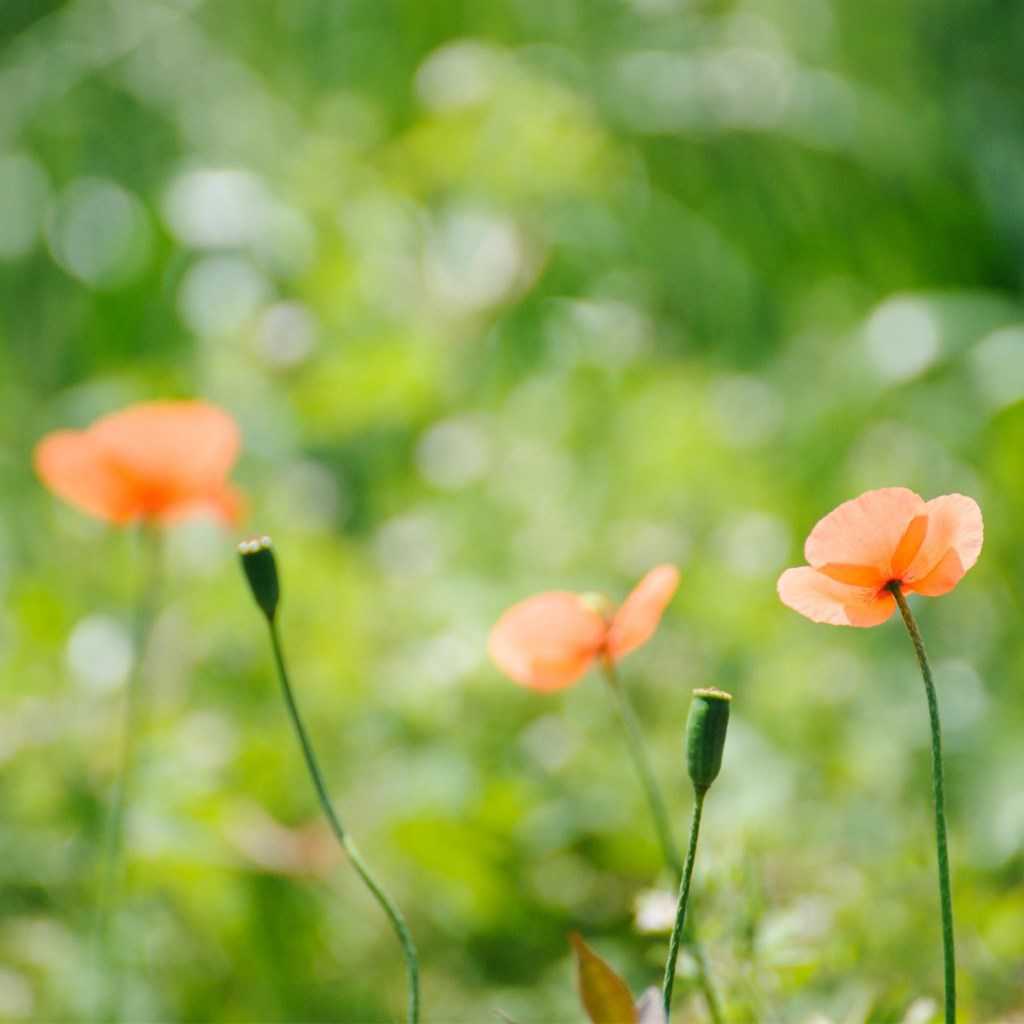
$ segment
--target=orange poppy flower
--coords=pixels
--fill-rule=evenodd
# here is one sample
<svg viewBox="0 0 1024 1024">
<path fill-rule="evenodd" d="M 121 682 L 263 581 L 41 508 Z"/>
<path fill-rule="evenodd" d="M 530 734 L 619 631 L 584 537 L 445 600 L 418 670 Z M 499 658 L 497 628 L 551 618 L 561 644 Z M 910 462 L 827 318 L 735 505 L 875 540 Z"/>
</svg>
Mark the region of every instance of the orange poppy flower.
<svg viewBox="0 0 1024 1024">
<path fill-rule="evenodd" d="M 678 587 L 679 572 L 673 565 L 662 565 L 648 572 L 614 614 L 603 615 L 597 602 L 574 592 L 556 591 L 539 594 L 510 607 L 491 630 L 488 648 L 494 663 L 514 681 L 540 691 L 549 692 L 565 688 L 577 681 L 599 656 L 615 661 L 648 641 L 656 629 L 664 610 Z"/>
<path fill-rule="evenodd" d="M 945 495 L 926 502 L 911 490 L 896 487 L 870 491 L 839 506 L 816 525 L 806 541 L 805 554 L 809 566 L 785 570 L 778 582 L 778 593 L 784 603 L 815 622 L 867 627 L 887 621 L 897 606 L 889 586 L 896 581 L 903 591 L 936 597 L 950 591 L 977 560 L 983 544 L 983 519 L 976 501 L 960 494 Z"/>
<path fill-rule="evenodd" d="M 63 430 L 46 435 L 36 447 L 34 460 L 37 473 L 53 494 L 90 515 L 117 524 L 141 521 L 164 524 L 206 513 L 228 524 L 238 520 L 241 509 L 240 495 L 227 483 L 227 477 L 241 446 L 236 422 L 219 408 L 201 401 L 165 401 L 137 404 L 103 417 L 83 431 Z"/>
</svg>

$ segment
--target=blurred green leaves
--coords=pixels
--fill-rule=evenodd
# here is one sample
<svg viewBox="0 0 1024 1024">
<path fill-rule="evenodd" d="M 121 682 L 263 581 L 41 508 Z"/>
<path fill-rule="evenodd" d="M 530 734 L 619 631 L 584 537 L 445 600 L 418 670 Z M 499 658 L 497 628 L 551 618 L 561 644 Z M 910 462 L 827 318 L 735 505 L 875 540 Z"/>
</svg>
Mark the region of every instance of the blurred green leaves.
<svg viewBox="0 0 1024 1024">
<path fill-rule="evenodd" d="M 565 935 L 585 928 L 632 981 L 657 979 L 664 943 L 633 932 L 634 898 L 664 880 L 610 713 L 586 683 L 553 702 L 522 692 L 485 665 L 486 629 L 511 601 L 547 588 L 622 590 L 658 561 L 680 563 L 684 582 L 660 633 L 627 670 L 680 833 L 690 805 L 677 760 L 689 689 L 714 683 L 737 694 L 727 771 L 709 813 L 721 842 L 703 852 L 697 887 L 703 941 L 738 1021 L 910 1021 L 915 1002 L 938 991 L 927 817 L 917 797 L 928 776 L 916 681 L 897 630 L 857 637 L 812 627 L 778 605 L 773 583 L 819 515 L 865 488 L 903 483 L 928 496 L 960 489 L 982 503 L 989 535 L 979 566 L 946 603 L 918 602 L 950 720 L 954 885 L 963 941 L 965 1014 L 989 1022 L 1021 1013 L 1023 843 L 1018 525 L 1024 514 L 1019 178 L 1021 14 L 989 3 L 941 7 L 825 0 L 694 3 L 681 0 L 498 0 L 485 4 L 303 0 L 74 0 L 4 6 L 0 40 L 0 812 L 8 858 L 0 885 L 0 1018 L 69 1020 L 85 1006 L 81 987 L 117 699 L 117 640 L 138 573 L 131 543 L 56 505 L 32 479 L 30 447 L 46 429 L 80 425 L 133 399 L 202 394 L 227 406 L 243 425 L 251 528 L 289 546 L 289 595 L 282 612 L 327 775 L 423 945 L 428 1020 L 578 1020 Z M 397 1014 L 401 976 L 390 939 L 344 871 L 296 878 L 253 858 L 253 837 L 302 835 L 315 810 L 295 760 L 227 536 L 193 525 L 170 537 L 169 596 L 155 633 L 144 807 L 131 866 L 139 932 L 130 1007 L 136 1019 L 384 1021 Z M 682 959 L 680 1015 L 699 1012 Z M 896 836 L 883 826 L 895 811 L 907 822 Z"/>
</svg>

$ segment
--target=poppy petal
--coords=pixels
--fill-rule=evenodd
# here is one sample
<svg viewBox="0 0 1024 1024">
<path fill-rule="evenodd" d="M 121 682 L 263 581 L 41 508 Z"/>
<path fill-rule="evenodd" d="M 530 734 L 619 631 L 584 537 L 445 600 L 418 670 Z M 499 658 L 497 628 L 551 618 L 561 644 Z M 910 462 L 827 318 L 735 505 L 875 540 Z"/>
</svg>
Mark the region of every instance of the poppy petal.
<svg viewBox="0 0 1024 1024">
<path fill-rule="evenodd" d="M 829 563 L 818 568 L 819 572 L 838 582 L 859 587 L 881 588 L 888 580 L 888 576 L 872 566 L 848 565 Z"/>
<path fill-rule="evenodd" d="M 100 419 L 84 432 L 60 431 L 45 438 L 36 449 L 36 466 L 42 480 L 59 496 L 87 512 L 119 524 L 142 518 L 159 522 L 171 522 L 199 514 L 211 514 L 224 522 L 236 522 L 241 510 L 240 496 L 228 486 L 226 477 L 238 454 L 240 440 L 237 426 L 227 413 L 203 401 L 167 401 L 138 404 Z"/>
<path fill-rule="evenodd" d="M 952 590 L 963 576 L 977 561 L 983 544 L 984 530 L 981 510 L 974 500 L 961 494 L 951 494 L 934 499 L 926 504 L 928 527 L 922 546 L 903 576 L 907 589 L 928 596 L 939 596 Z"/>
<path fill-rule="evenodd" d="M 115 461 L 142 484 L 153 486 L 169 496 L 201 495 L 219 489 L 237 457 L 240 442 L 238 429 L 233 419 L 221 409 L 203 401 L 163 401 L 138 404 L 100 419 L 90 428 L 90 432 Z"/>
<path fill-rule="evenodd" d="M 617 659 L 645 644 L 656 630 L 665 608 L 677 589 L 680 577 L 678 569 L 671 565 L 661 565 L 648 572 L 628 596 L 614 617 L 608 635 L 607 650 L 610 658 Z"/>
<path fill-rule="evenodd" d="M 554 691 L 571 685 L 583 675 L 604 643 L 607 632 L 605 621 L 575 593 L 556 591 L 536 595 L 513 606 L 504 613 L 491 631 L 488 647 L 491 658 L 500 670 L 518 683 L 542 691 Z"/>
<path fill-rule="evenodd" d="M 778 594 L 784 604 L 815 622 L 860 627 L 868 627 L 880 624 L 890 617 L 897 605 L 893 596 L 889 591 L 855 586 L 837 581 L 810 567 L 804 567 L 787 569 L 781 576 L 777 585 Z"/>
<path fill-rule="evenodd" d="M 928 516 L 924 514 L 915 516 L 908 525 L 892 558 L 891 566 L 893 579 L 902 579 L 907 569 L 920 551 L 928 531 Z"/>
<path fill-rule="evenodd" d="M 885 582 L 892 577 L 892 562 L 912 520 L 925 512 L 925 502 L 915 493 L 905 488 L 894 487 L 866 492 L 857 498 L 843 503 L 817 523 L 805 543 L 805 557 L 812 567 L 819 569 L 827 565 L 862 566 L 875 568 Z"/>
<path fill-rule="evenodd" d="M 116 523 L 127 523 L 139 514 L 136 491 L 131 480 L 118 471 L 89 432 L 64 430 L 49 434 L 37 444 L 34 454 L 35 469 L 46 487 L 64 501 L 95 517 Z"/>
</svg>

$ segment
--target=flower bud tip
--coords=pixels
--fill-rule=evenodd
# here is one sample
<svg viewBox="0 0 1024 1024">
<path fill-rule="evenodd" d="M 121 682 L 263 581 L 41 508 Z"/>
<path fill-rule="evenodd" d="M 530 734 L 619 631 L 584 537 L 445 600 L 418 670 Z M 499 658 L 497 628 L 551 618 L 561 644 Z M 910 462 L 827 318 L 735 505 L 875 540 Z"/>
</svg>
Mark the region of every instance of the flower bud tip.
<svg viewBox="0 0 1024 1024">
<path fill-rule="evenodd" d="M 270 622 L 274 621 L 280 598 L 280 588 L 276 562 L 270 537 L 263 536 L 245 540 L 238 545 L 238 550 L 243 569 L 255 601 Z"/>
<path fill-rule="evenodd" d="M 712 686 L 711 687 L 699 688 L 693 691 L 694 696 L 731 702 L 732 698 L 731 694 Z"/>
</svg>

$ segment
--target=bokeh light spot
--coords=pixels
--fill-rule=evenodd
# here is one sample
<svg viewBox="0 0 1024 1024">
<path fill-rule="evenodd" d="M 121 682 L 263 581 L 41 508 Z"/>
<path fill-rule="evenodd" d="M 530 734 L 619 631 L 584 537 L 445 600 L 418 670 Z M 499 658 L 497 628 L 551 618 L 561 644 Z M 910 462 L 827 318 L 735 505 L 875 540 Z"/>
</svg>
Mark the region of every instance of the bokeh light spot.
<svg viewBox="0 0 1024 1024">
<path fill-rule="evenodd" d="M 1024 399 L 1024 325 L 998 329 L 984 337 L 972 351 L 970 363 L 977 386 L 992 407 L 999 408 Z"/>
<path fill-rule="evenodd" d="M 486 436 L 480 424 L 469 416 L 442 421 L 430 428 L 421 438 L 416 451 L 416 463 L 421 475 L 434 486 L 443 490 L 457 490 L 477 481 L 486 473 L 489 461 L 488 444 Z"/>
<path fill-rule="evenodd" d="M 98 288 L 114 288 L 129 282 L 144 270 L 150 253 L 151 233 L 148 217 L 140 201 L 131 193 L 112 181 L 81 177 L 62 192 L 50 213 L 47 229 L 47 237 L 52 257 L 70 274 L 88 285 Z"/>
<path fill-rule="evenodd" d="M 133 654 L 130 636 L 125 626 L 116 620 L 107 616 L 96 614 L 80 620 L 72 630 L 67 644 L 66 655 L 67 664 L 77 682 L 89 692 L 102 693 L 115 690 L 125 682 L 133 664 Z"/>
<path fill-rule="evenodd" d="M 895 298 L 884 303 L 871 314 L 865 327 L 865 340 L 869 358 L 881 376 L 890 382 L 901 382 L 917 376 L 933 364 L 940 354 L 940 335 L 938 322 L 926 302 L 910 298 Z"/>
<path fill-rule="evenodd" d="M 270 285 L 262 274 L 250 261 L 234 256 L 209 256 L 201 259 L 191 267 L 182 280 L 178 295 L 178 309 L 183 321 L 190 330 L 203 337 L 216 337 L 230 334 L 240 329 L 251 319 L 270 293 Z"/>
</svg>

